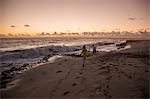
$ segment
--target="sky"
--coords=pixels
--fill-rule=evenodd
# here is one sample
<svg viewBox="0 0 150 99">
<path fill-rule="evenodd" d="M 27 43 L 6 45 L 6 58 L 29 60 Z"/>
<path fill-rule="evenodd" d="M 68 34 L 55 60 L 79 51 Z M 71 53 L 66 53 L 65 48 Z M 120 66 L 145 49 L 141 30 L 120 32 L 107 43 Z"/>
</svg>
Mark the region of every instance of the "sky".
<svg viewBox="0 0 150 99">
<path fill-rule="evenodd" d="M 149 12 L 147 11 L 150 11 L 149 3 L 150 4 L 149 0 L 0 0 L 0 29 L 1 29 L 0 33 L 2 34 L 6 34 L 10 33 L 14 34 L 21 33 L 28 33 L 32 34 L 44 32 L 50 32 L 48 33 L 55 32 L 79 32 L 90 31 L 88 32 L 97 31 L 111 31 L 115 29 L 118 29 L 122 31 L 136 31 L 139 29 L 148 27 L 150 22 L 149 16 L 150 16 Z"/>
</svg>

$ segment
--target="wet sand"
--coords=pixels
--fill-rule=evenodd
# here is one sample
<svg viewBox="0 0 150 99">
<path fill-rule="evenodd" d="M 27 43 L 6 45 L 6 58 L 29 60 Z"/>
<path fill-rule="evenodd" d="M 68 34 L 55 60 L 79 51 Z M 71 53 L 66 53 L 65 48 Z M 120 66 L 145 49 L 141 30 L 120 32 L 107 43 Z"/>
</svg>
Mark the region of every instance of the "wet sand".
<svg viewBox="0 0 150 99">
<path fill-rule="evenodd" d="M 106 53 L 100 52 L 95 55 L 91 56 L 87 58 L 85 68 L 82 67 L 82 57 L 74 57 L 66 56 L 62 58 L 56 60 L 55 62 L 42 65 L 38 67 L 25 72 L 19 76 L 20 80 L 17 85 L 12 88 L 5 90 L 1 90 L 1 97 L 4 98 L 148 98 L 149 96 L 149 50 L 150 44 L 149 46 L 150 41 L 142 41 L 130 42 L 129 40 L 128 44 L 131 44 L 132 48 L 127 50 Z"/>
</svg>

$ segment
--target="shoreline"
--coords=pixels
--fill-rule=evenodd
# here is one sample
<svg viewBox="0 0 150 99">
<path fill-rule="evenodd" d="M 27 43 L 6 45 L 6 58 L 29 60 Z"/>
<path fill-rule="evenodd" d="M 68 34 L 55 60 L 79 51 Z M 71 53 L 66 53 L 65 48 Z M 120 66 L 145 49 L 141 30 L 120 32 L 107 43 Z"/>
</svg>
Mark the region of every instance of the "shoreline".
<svg viewBox="0 0 150 99">
<path fill-rule="evenodd" d="M 25 64 L 19 67 L 12 67 L 12 68 L 2 72 L 0 76 L 1 80 L 1 85 L 0 83 L 1 87 L 0 85 L 0 91 L 9 89 L 15 86 L 16 86 L 17 82 L 16 84 L 16 80 L 18 83 L 19 78 L 20 80 L 20 75 L 24 73 L 40 66 L 51 63 L 60 58 L 64 56 L 56 55 L 55 56 L 51 56 L 51 57 L 45 60 L 45 59 L 42 61 L 37 63 L 29 64 Z"/>
<path fill-rule="evenodd" d="M 46 56 L 41 60 L 37 62 L 24 64 L 20 66 L 13 66 L 9 69 L 2 72 L 1 73 L 0 78 L 1 76 L 1 79 L 0 90 L 7 89 L 7 87 L 12 87 L 10 86 L 7 85 L 13 85 L 12 88 L 15 85 L 17 84 L 8 84 L 14 81 L 14 80 L 18 80 L 16 79 L 19 73 L 20 74 L 21 74 L 31 69 L 35 68 L 39 66 L 53 62 L 58 58 L 67 56 L 74 57 L 81 57 L 80 52 L 81 54 L 81 50 L 78 51 L 68 52 L 56 55 L 50 55 Z M 119 51 L 124 50 L 130 48 L 130 45 L 127 45 L 125 46 L 122 47 L 124 48 L 115 49 L 111 51 Z M 103 42 L 103 44 L 102 44 L 98 42 L 98 43 L 95 44 L 100 44 L 101 46 L 102 48 L 102 46 L 114 44 L 115 43 Z M 101 51 L 101 50 L 99 51 L 98 49 L 98 53 L 112 52 L 110 51 L 112 50 Z M 90 54 L 92 53 L 91 51 L 93 50 L 89 50 L 88 53 Z M 87 44 L 90 45 L 92 44 Z M 117 48 L 117 46 L 115 47 Z"/>
<path fill-rule="evenodd" d="M 30 70 L 22 74 L 21 75 L 22 80 L 15 86 L 11 89 L 3 91 L 1 91 L 2 93 L 2 98 L 5 97 L 5 98 L 10 97 L 15 97 L 13 98 L 20 97 L 40 97 L 55 97 L 61 93 L 65 88 L 62 86 L 57 85 L 57 81 L 59 84 L 59 81 L 65 85 L 72 82 L 74 75 L 77 75 L 77 72 L 80 72 L 77 77 L 82 76 L 79 82 L 86 81 L 86 84 L 93 85 L 97 87 L 95 88 L 99 88 L 101 84 L 100 85 L 98 84 L 96 85 L 97 80 L 90 82 L 92 83 L 87 83 L 92 78 L 88 75 L 94 75 L 94 71 L 98 73 L 98 70 L 102 70 L 101 73 L 96 74 L 95 77 L 96 79 L 97 77 L 101 79 L 100 82 L 102 79 L 105 81 L 102 83 L 106 83 L 108 78 L 109 83 L 111 80 L 113 84 L 107 84 L 113 88 L 109 89 L 114 89 L 112 85 L 113 85 L 117 78 L 113 77 L 115 78 L 112 81 L 113 75 L 111 74 L 117 75 L 119 72 L 120 76 L 123 75 L 126 77 L 131 80 L 136 76 L 141 76 L 138 74 L 133 76 L 133 75 L 125 73 L 127 69 L 132 67 L 137 68 L 139 64 L 144 65 L 143 63 L 139 63 L 133 60 L 134 56 L 135 58 L 136 59 L 141 60 L 140 57 L 144 58 L 150 56 L 144 56 L 143 52 L 141 55 L 136 53 L 137 50 L 139 50 L 137 46 L 145 46 L 137 43 L 142 43 L 140 42 L 131 42 L 134 47 L 130 49 L 114 52 L 104 53 L 97 53 L 97 55 L 93 56 L 87 58 L 87 66 L 91 67 L 87 67 L 81 71 L 82 58 L 72 57 L 64 57 L 61 59 L 52 63 L 48 63 L 41 65 L 38 67 Z M 57 88 L 58 86 L 61 90 L 55 91 L 48 89 L 45 86 L 41 87 L 44 91 L 43 87 L 50 91 L 51 94 L 48 94 L 40 93 L 41 92 L 37 86 L 39 86 L 43 85 L 41 81 L 39 80 L 43 79 L 43 84 L 44 82 L 47 87 L 47 83 L 51 83 L 53 85 Z M 107 93 L 103 92 L 96 91 L 96 93 L 91 95 L 91 96 L 95 97 L 95 95 L 103 97 L 117 97 L 116 93 L 110 92 L 110 96 L 105 88 L 104 88 Z M 126 59 L 126 57 L 132 60 L 136 64 L 135 66 L 132 62 L 126 66 L 122 65 L 123 67 L 118 67 L 118 65 L 127 63 L 121 60 L 122 63 L 120 63 L 120 62 L 118 58 L 120 57 Z M 26 86 L 31 86 L 30 83 L 35 84 L 34 88 L 38 90 L 31 90 L 40 95 L 33 94 L 33 93 L 28 95 L 28 94 L 24 93 L 24 91 L 26 91 L 32 88 L 26 88 Z M 143 73 L 146 73 L 146 76 L 149 71 L 147 67 L 142 67 L 138 67 L 143 69 L 141 70 L 147 70 L 143 72 L 143 71 L 139 70 Z M 135 84 L 139 83 L 138 82 L 132 81 L 132 82 L 127 80 L 126 78 L 121 78 L 125 81 Z M 75 92 L 80 92 L 80 90 L 86 91 L 83 89 L 82 88 L 78 87 Z M 136 95 L 141 95 L 141 92 L 137 91 L 132 93 Z M 70 98 L 69 92 L 65 92 L 64 95 L 59 96 L 66 97 L 67 95 L 68 94 Z M 49 72 L 53 72 L 51 73 L 56 77 L 55 80 L 52 76 L 51 77 Z M 124 93 L 128 96 L 133 96 L 128 92 Z M 73 91 L 71 95 L 71 96 L 75 96 L 76 95 Z M 85 95 L 81 92 L 82 93 L 81 97 L 87 96 L 89 96 L 85 94 Z M 147 98 L 147 90 L 144 96 L 143 94 L 144 98 L 146 96 Z M 58 77 L 59 72 L 61 74 L 62 72 L 62 79 L 60 75 Z M 72 78 L 66 78 L 67 74 Z M 73 87 L 77 85 L 77 83 L 73 83 Z M 51 80 L 45 79 L 47 78 L 47 77 L 53 79 Z M 39 78 L 43 75 L 46 77 Z M 77 62 L 81 63 L 80 64 L 79 67 Z M 82 83 L 78 85 L 82 87 Z M 19 95 L 20 91 L 22 91 L 21 95 Z M 18 88 L 19 86 L 21 87 L 22 86 L 24 88 Z M 55 88 L 52 86 L 48 87 L 51 88 Z M 123 86 L 122 90 L 126 89 Z M 124 96 L 123 92 L 120 95 Z M 100 58 L 99 61 L 95 59 Z M 45 69 L 48 68 L 52 68 L 48 70 Z M 58 70 L 55 72 L 54 74 L 54 70 Z M 79 74 L 81 73 L 85 74 L 85 75 Z M 129 86 L 127 85 L 123 85 L 127 87 Z M 86 89 L 93 90 L 89 88 L 88 88 Z M 133 71 L 137 73 L 139 72 L 135 71 Z M 39 83 L 34 82 L 39 81 Z M 92 93 L 88 92 L 86 92 L 90 94 Z M 104 78 L 101 76 L 104 75 L 104 76 Z M 32 82 L 28 82 L 26 81 L 31 81 Z M 141 84 L 138 85 L 141 87 Z M 55 84 L 54 82 L 56 82 L 56 86 Z M 138 96 L 136 97 L 140 97 L 142 96 Z M 118 61 L 115 60 L 116 58 Z M 58 66 L 61 65 L 62 67 Z M 105 76 L 109 76 L 107 77 L 105 77 Z M 132 64 L 131 66 L 129 65 Z M 72 67 L 67 67 L 70 66 Z M 145 79 L 147 78 L 142 78 Z M 24 90 L 22 89 L 25 88 Z M 146 90 L 148 89 L 143 89 Z"/>
</svg>

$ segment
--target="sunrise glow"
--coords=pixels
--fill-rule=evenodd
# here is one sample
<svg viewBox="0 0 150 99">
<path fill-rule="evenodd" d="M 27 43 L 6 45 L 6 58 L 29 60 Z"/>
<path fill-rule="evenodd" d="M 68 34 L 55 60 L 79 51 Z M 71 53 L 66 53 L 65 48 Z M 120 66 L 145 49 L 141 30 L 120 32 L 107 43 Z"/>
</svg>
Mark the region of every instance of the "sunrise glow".
<svg viewBox="0 0 150 99">
<path fill-rule="evenodd" d="M 117 29 L 120 31 L 137 31 L 140 29 L 146 29 L 148 26 L 148 0 L 1 0 L 1 21 L 0 25 L 1 29 L 0 33 L 3 34 L 18 34 L 20 33 L 33 35 L 39 33 L 44 32 L 48 33 L 59 32 L 83 32 L 87 31 L 90 32 L 97 31 L 102 32 L 100 31 L 109 32 L 115 30 L 113 29 Z"/>
</svg>

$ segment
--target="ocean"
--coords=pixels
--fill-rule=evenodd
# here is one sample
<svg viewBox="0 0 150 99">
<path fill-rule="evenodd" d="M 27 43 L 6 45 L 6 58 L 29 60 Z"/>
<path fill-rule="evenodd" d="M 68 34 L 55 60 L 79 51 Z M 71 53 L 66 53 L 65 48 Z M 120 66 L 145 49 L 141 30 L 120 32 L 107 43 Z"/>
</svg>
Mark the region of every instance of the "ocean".
<svg viewBox="0 0 150 99">
<path fill-rule="evenodd" d="M 49 38 L 0 38 L 0 72 L 7 70 L 13 67 L 18 67 L 27 64 L 32 64 L 36 65 L 40 63 L 42 63 L 43 58 L 47 56 L 49 56 L 48 58 L 49 61 L 53 61 L 57 58 L 62 57 L 63 55 L 68 53 L 80 54 L 82 49 L 82 46 L 85 45 L 88 51 L 92 51 L 92 45 L 95 44 L 97 49 L 97 51 L 108 52 L 113 51 L 117 51 L 118 49 L 116 45 L 117 44 L 121 43 L 125 43 L 127 41 L 124 39 L 110 39 L 92 38 L 84 38 L 66 37 L 51 37 Z M 124 48 L 130 48 L 130 46 L 129 45 Z"/>
</svg>

